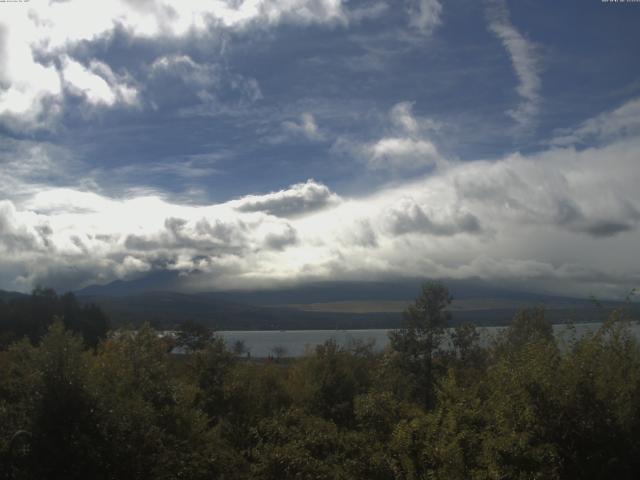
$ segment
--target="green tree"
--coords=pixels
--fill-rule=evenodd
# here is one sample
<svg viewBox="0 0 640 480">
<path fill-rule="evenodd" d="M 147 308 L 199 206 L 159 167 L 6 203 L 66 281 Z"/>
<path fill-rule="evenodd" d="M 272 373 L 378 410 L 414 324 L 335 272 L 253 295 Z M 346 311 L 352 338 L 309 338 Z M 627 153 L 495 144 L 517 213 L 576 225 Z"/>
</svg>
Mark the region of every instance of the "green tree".
<svg viewBox="0 0 640 480">
<path fill-rule="evenodd" d="M 103 477 L 100 458 L 101 436 L 97 426 L 99 422 L 95 403 L 87 387 L 89 371 L 89 354 L 85 352 L 82 339 L 66 330 L 61 320 L 56 320 L 43 338 L 34 358 L 35 362 L 34 366 L 41 383 L 35 394 L 32 423 L 29 429 L 33 435 L 30 466 L 35 478 L 60 478 L 77 479 L 89 477 L 98 479 Z"/>
<path fill-rule="evenodd" d="M 419 399 L 426 407 L 433 407 L 435 399 L 435 363 L 436 357 L 440 351 L 445 329 L 448 325 L 451 315 L 446 309 L 450 305 L 452 298 L 447 288 L 443 284 L 436 282 L 428 282 L 423 285 L 420 295 L 416 298 L 415 302 L 406 309 L 403 316 L 403 325 L 401 329 L 389 333 L 391 349 L 400 354 L 397 358 L 402 369 L 411 376 L 415 398 Z"/>
<path fill-rule="evenodd" d="M 179 331 L 176 340 L 176 346 L 181 347 L 188 352 L 193 352 L 205 349 L 213 339 L 213 332 L 205 326 L 199 323 L 188 320 L 180 325 Z"/>
<path fill-rule="evenodd" d="M 81 335 L 87 347 L 95 348 L 99 342 L 105 338 L 109 327 L 109 322 L 106 316 L 99 307 L 93 304 L 81 304 L 71 292 L 59 297 L 53 289 L 35 288 L 30 296 L 12 298 L 7 304 L 0 302 L 0 346 L 7 345 L 12 341 L 26 336 L 33 344 L 38 343 L 47 332 L 56 317 L 61 320 L 65 328 Z"/>
<path fill-rule="evenodd" d="M 372 382 L 371 376 L 374 364 L 369 350 L 358 347 L 353 350 L 348 350 L 338 345 L 335 340 L 331 339 L 322 344 L 317 346 L 313 354 L 303 359 L 292 368 L 289 384 L 292 398 L 305 408 L 308 413 L 319 416 L 332 421 L 341 426 L 351 426 L 355 423 L 354 406 L 354 401 L 357 396 L 368 391 Z"/>
<path fill-rule="evenodd" d="M 198 388 L 197 404 L 209 417 L 212 424 L 218 422 L 229 409 L 225 397 L 225 386 L 228 376 L 236 362 L 234 355 L 228 351 L 222 338 L 214 336 L 210 340 L 205 348 L 192 354 L 188 360 L 190 374 Z"/>
<path fill-rule="evenodd" d="M 292 409 L 260 422 L 255 430 L 256 446 L 250 451 L 251 469 L 251 479 L 278 480 L 310 479 L 319 480 L 349 480 L 354 479 L 391 480 L 393 476 L 385 460 L 383 452 L 371 449 L 374 445 L 366 435 L 357 432 L 341 430 L 333 422 L 309 414 L 299 409 Z"/>
<path fill-rule="evenodd" d="M 174 479 L 178 478 L 203 479 L 224 477 L 234 470 L 242 471 L 242 459 L 224 440 L 217 429 L 211 427 L 208 416 L 201 410 L 199 402 L 201 391 L 191 378 L 184 378 L 172 374 L 171 364 L 177 359 L 167 352 L 166 343 L 153 329 L 146 325 L 136 332 L 122 332 L 103 344 L 93 359 L 90 387 L 96 400 L 100 418 L 99 424 L 105 443 L 101 451 L 105 460 L 103 469 L 110 479 Z M 232 475 L 225 478 L 238 478 Z"/>
<path fill-rule="evenodd" d="M 248 352 L 247 346 L 245 341 L 241 339 L 237 339 L 233 344 L 232 350 L 235 355 L 237 356 L 241 356 Z"/>
<path fill-rule="evenodd" d="M 547 317 L 543 307 L 535 307 L 525 309 L 517 313 L 504 333 L 498 340 L 501 348 L 512 352 L 516 352 L 526 345 L 537 342 L 555 343 L 555 339 L 552 325 Z"/>
</svg>

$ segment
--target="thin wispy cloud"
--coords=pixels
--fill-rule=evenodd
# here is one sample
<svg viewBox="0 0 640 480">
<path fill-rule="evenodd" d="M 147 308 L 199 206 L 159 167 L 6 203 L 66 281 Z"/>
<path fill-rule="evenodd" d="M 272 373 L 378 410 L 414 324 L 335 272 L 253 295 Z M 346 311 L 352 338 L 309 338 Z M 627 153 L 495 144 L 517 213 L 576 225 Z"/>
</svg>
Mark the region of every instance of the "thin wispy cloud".
<svg viewBox="0 0 640 480">
<path fill-rule="evenodd" d="M 409 25 L 424 34 L 430 34 L 441 24 L 442 5 L 439 0 L 409 0 Z"/>
<path fill-rule="evenodd" d="M 324 136 L 317 124 L 314 114 L 307 112 L 301 114 L 298 121 L 288 120 L 282 123 L 285 131 L 294 135 L 301 136 L 311 141 L 323 140 Z"/>
<path fill-rule="evenodd" d="M 536 118 L 540 109 L 542 99 L 540 93 L 541 88 L 540 67 L 540 60 L 534 43 L 528 39 L 515 27 L 510 18 L 510 14 L 506 0 L 486 0 L 486 12 L 489 30 L 498 37 L 507 51 L 519 83 L 516 90 L 522 100 L 517 107 L 506 112 L 524 129 L 535 127 Z"/>
<path fill-rule="evenodd" d="M 598 143 L 609 142 L 621 137 L 627 137 L 636 135 L 640 133 L 640 99 L 633 99 L 610 111 L 604 112 L 597 116 L 586 120 L 576 127 L 572 128 L 565 128 L 556 132 L 556 136 L 552 139 L 551 144 L 559 146 L 567 146 L 594 142 Z"/>
</svg>

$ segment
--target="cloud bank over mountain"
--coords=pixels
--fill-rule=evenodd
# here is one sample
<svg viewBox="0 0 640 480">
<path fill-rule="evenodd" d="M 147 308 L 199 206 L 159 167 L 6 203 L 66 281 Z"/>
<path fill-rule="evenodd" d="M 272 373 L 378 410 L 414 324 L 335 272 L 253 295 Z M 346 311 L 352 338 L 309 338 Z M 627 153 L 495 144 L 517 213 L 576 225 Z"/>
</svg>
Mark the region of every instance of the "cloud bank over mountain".
<svg viewBox="0 0 640 480">
<path fill-rule="evenodd" d="M 604 146 L 580 151 L 572 147 L 554 148 L 529 156 L 517 154 L 498 159 L 451 163 L 437 171 L 360 196 L 339 196 L 327 186 L 311 179 L 274 193 L 254 194 L 209 206 L 176 204 L 157 195 L 117 199 L 79 190 L 57 189 L 42 191 L 25 200 L 0 202 L 0 241 L 5 285 L 23 287 L 65 279 L 71 287 L 119 278 L 128 278 L 159 269 L 210 274 L 210 288 L 261 286 L 272 280 L 356 278 L 381 278 L 393 276 L 477 277 L 508 282 L 527 282 L 540 286 L 567 283 L 569 290 L 623 288 L 637 280 L 636 249 L 640 216 L 637 188 L 640 177 L 637 166 L 640 137 L 634 136 Z"/>
</svg>

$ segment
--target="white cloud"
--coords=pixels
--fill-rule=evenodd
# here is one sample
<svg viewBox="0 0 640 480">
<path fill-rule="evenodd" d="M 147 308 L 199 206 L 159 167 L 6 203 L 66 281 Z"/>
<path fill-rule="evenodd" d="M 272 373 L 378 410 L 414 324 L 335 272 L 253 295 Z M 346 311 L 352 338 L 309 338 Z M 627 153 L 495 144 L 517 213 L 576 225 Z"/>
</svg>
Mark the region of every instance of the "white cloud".
<svg viewBox="0 0 640 480">
<path fill-rule="evenodd" d="M 481 227 L 477 218 L 469 212 L 436 211 L 427 213 L 413 198 L 402 198 L 401 200 L 390 206 L 384 214 L 383 224 L 392 235 L 400 235 L 416 233 L 440 236 L 450 236 L 462 233 L 474 234 L 481 233 Z"/>
<path fill-rule="evenodd" d="M 174 73 L 186 82 L 197 86 L 201 88 L 207 88 L 214 84 L 217 80 L 218 76 L 213 65 L 203 65 L 196 62 L 188 55 L 181 55 L 175 54 L 161 56 L 155 59 L 151 65 L 151 70 L 152 74 L 167 73 Z"/>
<path fill-rule="evenodd" d="M 148 68 L 148 76 L 145 88 L 146 99 L 154 109 L 165 107 L 176 108 L 183 114 L 205 113 L 220 106 L 220 95 L 225 94 L 234 98 L 241 103 L 252 103 L 262 98 L 262 94 L 259 84 L 255 79 L 231 72 L 225 67 L 215 63 L 199 63 L 188 55 L 182 54 L 161 55 L 153 61 Z"/>
<path fill-rule="evenodd" d="M 293 185 L 287 189 L 263 195 L 249 195 L 229 203 L 237 210 L 243 212 L 264 212 L 271 215 L 282 217 L 301 215 L 339 203 L 341 199 L 327 187 L 311 179 L 306 182 Z"/>
<path fill-rule="evenodd" d="M 301 24 L 346 24 L 348 19 L 340 0 L 244 0 L 240 2 L 188 0 L 179 1 L 157 0 L 142 3 L 128 0 L 116 0 L 105 2 L 89 2 L 82 0 L 51 2 L 44 0 L 33 0 L 27 3 L 3 7 L 0 25 L 3 39 L 2 64 L 0 70 L 0 121 L 12 128 L 50 128 L 64 107 L 64 83 L 75 93 L 81 93 L 91 105 L 112 106 L 117 103 L 131 105 L 136 103 L 137 93 L 132 84 L 116 77 L 107 65 L 93 61 L 88 67 L 69 57 L 74 48 L 82 42 L 91 42 L 110 37 L 118 29 L 135 38 L 158 38 L 179 39 L 187 36 L 208 34 L 215 28 L 242 30 L 253 25 L 267 27 L 283 22 Z M 257 96 L 260 89 L 249 80 L 237 88 L 248 88 Z"/>
<path fill-rule="evenodd" d="M 439 124 L 430 118 L 418 117 L 413 114 L 413 102 L 401 102 L 394 105 L 388 113 L 388 124 L 387 133 L 381 138 L 367 143 L 357 142 L 340 136 L 334 144 L 332 151 L 356 157 L 373 170 L 415 170 L 432 166 L 444 166 L 447 162 L 431 139 L 430 134 L 439 129 Z"/>
<path fill-rule="evenodd" d="M 62 76 L 70 91 L 77 95 L 85 97 L 88 103 L 92 105 L 99 105 L 112 106 L 119 101 L 126 104 L 135 104 L 137 101 L 137 90 L 133 87 L 119 81 L 117 77 L 106 64 L 95 61 L 91 62 L 88 68 L 68 57 L 62 59 L 63 65 L 62 72 Z"/>
<path fill-rule="evenodd" d="M 388 12 L 391 7 L 389 4 L 379 0 L 373 0 L 368 3 L 362 4 L 357 7 L 351 7 L 345 12 L 350 23 L 354 22 L 357 23 L 365 20 L 378 18 Z"/>
<path fill-rule="evenodd" d="M 428 134 L 429 132 L 438 131 L 442 125 L 430 118 L 418 117 L 413 113 L 414 102 L 403 101 L 398 103 L 393 106 L 389 113 L 391 123 L 397 128 L 399 132 L 410 135 Z"/>
<path fill-rule="evenodd" d="M 435 28 L 440 25 L 441 21 L 442 6 L 438 0 L 409 0 L 409 22 L 410 26 L 425 34 L 431 34 Z"/>
<path fill-rule="evenodd" d="M 511 22 L 508 8 L 504 0 L 487 0 L 487 7 L 488 27 L 500 40 L 509 54 L 515 72 L 518 78 L 519 83 L 517 91 L 522 100 L 516 109 L 507 112 L 523 128 L 530 127 L 534 121 L 540 109 L 541 98 L 540 94 L 541 82 L 539 73 L 540 67 L 540 61 L 534 44 L 520 33 Z"/>
<path fill-rule="evenodd" d="M 412 114 L 413 102 L 401 102 L 392 107 L 390 115 L 393 124 L 411 134 L 415 134 L 419 132 L 420 128 L 419 124 Z"/>
<path fill-rule="evenodd" d="M 586 141 L 593 140 L 600 142 L 608 142 L 621 137 L 632 136 L 640 134 L 640 99 L 636 98 L 628 101 L 621 106 L 611 111 L 605 112 L 593 118 L 586 120 L 576 128 L 570 129 L 564 129 L 558 132 L 557 136 L 551 141 L 551 145 L 564 146 L 578 144 Z"/>
<path fill-rule="evenodd" d="M 17 212 L 14 206 L 10 201 L 0 201 L 0 239 L 0 246 L 6 253 L 11 254 L 17 251 L 26 250 L 32 252 L 46 250 L 47 245 L 46 236 L 50 230 L 44 221 L 41 222 L 37 216 L 30 212 Z"/>
<path fill-rule="evenodd" d="M 419 139 L 392 137 L 388 137 L 379 140 L 368 147 L 368 165 L 374 169 L 415 169 L 421 167 L 435 165 L 440 161 L 440 156 L 436 148 L 430 141 Z"/>
<path fill-rule="evenodd" d="M 288 121 L 283 122 L 283 129 L 296 135 L 301 135 L 312 141 L 322 140 L 324 137 L 318 126 L 312 113 L 306 112 L 300 115 L 300 122 Z"/>
<path fill-rule="evenodd" d="M 23 5 L 3 7 L 3 15 L 0 19 L 0 32 L 2 32 L 3 58 L 0 70 L 0 119 L 9 125 L 18 128 L 26 124 L 40 125 L 46 122 L 43 118 L 49 109 L 56 114 L 56 105 L 49 105 L 48 100 L 61 94 L 62 86 L 58 71 L 54 65 L 40 63 L 35 60 L 30 41 L 35 30 L 35 26 L 25 19 Z"/>
</svg>

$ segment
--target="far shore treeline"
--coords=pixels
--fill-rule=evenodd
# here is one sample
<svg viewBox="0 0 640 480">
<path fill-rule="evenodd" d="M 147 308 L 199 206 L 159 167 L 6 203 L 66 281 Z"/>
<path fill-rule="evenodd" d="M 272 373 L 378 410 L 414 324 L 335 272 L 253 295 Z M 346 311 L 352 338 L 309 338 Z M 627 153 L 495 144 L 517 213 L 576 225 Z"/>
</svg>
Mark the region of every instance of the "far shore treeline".
<svg viewBox="0 0 640 480">
<path fill-rule="evenodd" d="M 207 328 L 186 322 L 177 337 L 160 336 L 148 323 L 136 329 L 111 330 L 107 317 L 98 306 L 80 303 L 72 294 L 58 295 L 52 290 L 36 289 L 32 295 L 0 298 L 0 479 L 29 479 L 335 479 L 640 479 L 640 346 L 629 330 L 630 320 L 624 305 L 607 314 L 598 330 L 564 341 L 561 349 L 556 342 L 548 316 L 542 308 L 524 309 L 486 346 L 473 323 L 451 327 L 450 293 L 442 283 L 426 283 L 415 301 L 404 311 L 402 327 L 389 333 L 389 345 L 381 353 L 364 341 L 342 346 L 330 340 L 300 359 L 252 359 L 243 354 L 242 345 L 229 346 Z M 186 355 L 170 354 L 178 346 Z M 443 351 L 444 340 L 453 347 Z"/>
</svg>

